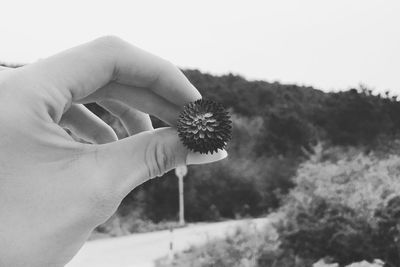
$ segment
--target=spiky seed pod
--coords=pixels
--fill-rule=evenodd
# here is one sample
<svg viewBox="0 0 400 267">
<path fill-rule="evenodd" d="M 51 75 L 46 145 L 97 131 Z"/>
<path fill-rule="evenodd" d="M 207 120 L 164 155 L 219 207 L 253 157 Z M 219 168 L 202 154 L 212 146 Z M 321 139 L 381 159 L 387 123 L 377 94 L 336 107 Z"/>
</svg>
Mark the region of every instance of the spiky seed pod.
<svg viewBox="0 0 400 267">
<path fill-rule="evenodd" d="M 180 139 L 186 147 L 193 151 L 205 154 L 211 152 L 211 155 L 219 149 L 223 149 L 231 138 L 231 122 L 229 114 L 221 104 L 208 99 L 200 99 L 186 105 L 180 115 L 177 122 L 177 127 Z"/>
</svg>

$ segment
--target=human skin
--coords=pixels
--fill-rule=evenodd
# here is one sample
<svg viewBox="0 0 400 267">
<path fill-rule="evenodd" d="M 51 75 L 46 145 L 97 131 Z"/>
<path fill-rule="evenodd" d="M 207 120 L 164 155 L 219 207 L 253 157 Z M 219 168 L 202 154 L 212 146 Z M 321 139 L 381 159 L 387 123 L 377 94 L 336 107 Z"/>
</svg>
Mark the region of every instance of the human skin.
<svg viewBox="0 0 400 267">
<path fill-rule="evenodd" d="M 165 60 L 148 53 L 116 37 L 107 36 L 17 69 L 0 68 L 0 266 L 26 267 L 63 266 L 77 253 L 93 229 L 111 216 L 125 196 L 137 186 L 180 165 L 208 163 L 225 158 L 228 154 L 223 149 L 212 155 L 203 155 L 189 151 L 182 145 L 174 128 L 177 117 L 184 105 L 202 97 L 196 89 L 175 66 Z M 121 119 L 130 136 L 118 141 L 113 129 L 81 105 L 90 102 L 96 102 Z M 154 115 L 169 123 L 172 127 L 153 130 L 148 113 Z M 68 128 L 76 135 L 95 144 L 76 143 L 63 128 Z"/>
</svg>

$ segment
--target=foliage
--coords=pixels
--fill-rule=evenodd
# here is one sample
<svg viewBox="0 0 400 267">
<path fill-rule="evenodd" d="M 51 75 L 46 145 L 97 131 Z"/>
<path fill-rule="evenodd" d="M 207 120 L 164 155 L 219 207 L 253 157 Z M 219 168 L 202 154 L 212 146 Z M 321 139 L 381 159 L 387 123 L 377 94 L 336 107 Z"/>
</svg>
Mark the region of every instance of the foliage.
<svg viewBox="0 0 400 267">
<path fill-rule="evenodd" d="M 382 158 L 377 158 L 372 154 L 368 156 L 362 154 L 348 155 L 342 155 L 342 159 L 335 161 L 323 160 L 322 152 L 309 161 L 302 164 L 295 179 L 296 186 L 290 193 L 282 210 L 286 215 L 286 219 L 277 225 L 281 243 L 280 248 L 285 251 L 291 251 L 298 258 L 317 260 L 324 257 L 328 257 L 342 266 L 353 262 L 366 260 L 371 262 L 375 259 L 381 259 L 388 266 L 400 266 L 400 199 L 398 195 L 400 183 L 399 177 L 400 173 L 399 156 L 393 155 Z"/>
<path fill-rule="evenodd" d="M 175 266 L 180 267 L 211 267 L 215 266 L 224 267 L 237 267 L 250 266 L 248 267 L 258 266 L 259 257 L 267 247 L 260 245 L 268 243 L 268 251 L 273 251 L 277 248 L 276 239 L 276 233 L 271 226 L 267 226 L 271 238 L 267 240 L 264 234 L 253 225 L 250 224 L 246 227 L 238 227 L 233 234 L 229 235 L 225 238 L 220 240 L 209 240 L 206 244 L 198 246 L 193 246 L 181 253 L 175 254 L 173 260 L 171 261 L 166 258 L 158 260 L 156 266 L 159 267 Z"/>
<path fill-rule="evenodd" d="M 316 141 L 313 127 L 308 120 L 297 113 L 294 113 L 291 109 L 290 111 L 277 109 L 277 110 L 271 109 L 265 117 L 264 140 L 260 142 L 260 147 L 258 150 L 261 154 L 263 149 L 273 154 L 278 154 L 288 155 L 293 154 L 297 155 L 302 154 L 302 149 L 310 150 L 312 144 Z"/>
<path fill-rule="evenodd" d="M 336 93 L 330 93 L 328 98 L 324 102 L 324 107 L 316 113 L 314 118 L 315 124 L 323 128 L 332 144 L 345 145 L 368 145 L 377 141 L 379 137 L 383 137 L 396 135 L 399 129 L 400 121 L 397 114 L 400 110 L 400 106 L 395 96 L 392 99 L 388 94 L 384 97 L 373 95 L 371 90 L 361 86 L 361 90 L 352 89 L 348 91 Z"/>
<path fill-rule="evenodd" d="M 303 163 L 298 170 L 294 181 L 297 186 L 291 193 L 291 197 L 306 206 L 315 198 L 323 198 L 329 202 L 341 204 L 363 213 L 367 218 L 371 218 L 376 209 L 400 192 L 400 157 L 396 155 L 387 155 L 384 159 L 376 157 L 372 152 L 369 156 L 361 153 L 351 154 L 342 154 L 340 160 L 335 156 L 333 161 L 329 159 L 329 150 L 325 152 L 320 152 L 320 155 L 314 155 L 313 159 Z"/>
<path fill-rule="evenodd" d="M 379 254 L 380 257 L 391 266 L 400 266 L 400 196 L 396 196 L 388 201 L 385 207 L 376 211 L 375 215 L 377 227 L 376 232 L 377 237 L 375 246 L 378 248 Z"/>
<path fill-rule="evenodd" d="M 306 267 L 313 266 L 383 266 L 392 267 L 400 265 L 400 199 L 398 192 L 400 170 L 399 166 L 400 156 L 390 155 L 382 158 L 372 154 L 366 155 L 355 149 L 345 149 L 331 148 L 326 150 L 320 145 L 314 149 L 314 153 L 309 160 L 301 164 L 294 179 L 296 187 L 291 190 L 285 201 L 285 205 L 280 209 L 284 215 L 281 220 L 273 224 L 280 238 L 271 240 L 271 229 L 255 236 L 242 234 L 239 244 L 234 242 L 229 243 L 225 240 L 215 241 L 204 246 L 198 247 L 177 256 L 172 265 L 168 265 L 166 261 L 163 266 L 228 266 L 240 263 L 244 266 Z M 252 256 L 258 259 L 249 263 L 246 259 L 247 251 L 241 251 L 242 243 L 248 244 L 257 240 L 258 246 L 251 251 L 258 251 Z M 383 260 L 384 265 L 377 259 Z M 230 262 L 233 258 L 235 263 Z"/>
<path fill-rule="evenodd" d="M 305 259 L 312 259 L 314 262 L 321 258 L 328 256 L 340 264 L 347 264 L 358 261 L 365 260 L 372 261 L 375 257 L 374 237 L 372 234 L 372 228 L 366 219 L 358 215 L 356 211 L 340 204 L 331 204 L 322 199 L 318 200 L 316 199 L 311 202 L 309 207 L 299 207 L 290 214 L 288 213 L 287 222 L 278 227 L 281 239 L 281 249 L 293 251 L 295 255 Z"/>
</svg>

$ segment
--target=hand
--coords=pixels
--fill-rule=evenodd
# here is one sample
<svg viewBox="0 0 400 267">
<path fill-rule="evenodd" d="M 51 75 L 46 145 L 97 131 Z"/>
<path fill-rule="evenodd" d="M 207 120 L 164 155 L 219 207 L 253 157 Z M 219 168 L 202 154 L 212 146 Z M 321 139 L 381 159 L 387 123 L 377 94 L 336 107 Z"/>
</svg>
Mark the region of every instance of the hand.
<svg viewBox="0 0 400 267">
<path fill-rule="evenodd" d="M 173 126 L 182 107 L 188 102 L 201 98 L 199 93 L 176 67 L 164 60 L 143 51 L 115 37 L 105 37 L 17 69 L 0 69 L 0 266 L 64 266 L 78 251 L 94 228 L 112 215 L 124 197 L 134 188 L 148 180 L 180 165 L 206 163 L 222 159 L 227 155 L 225 151 L 220 151 L 216 154 L 206 155 L 190 152 L 183 147 L 174 128 L 153 129 L 148 114 L 153 114 Z M 82 105 L 89 102 L 96 102 L 119 118 L 132 136 L 119 141 L 111 128 Z M 75 142 L 62 127 L 68 128 L 77 135 L 96 144 L 86 144 Z"/>
</svg>

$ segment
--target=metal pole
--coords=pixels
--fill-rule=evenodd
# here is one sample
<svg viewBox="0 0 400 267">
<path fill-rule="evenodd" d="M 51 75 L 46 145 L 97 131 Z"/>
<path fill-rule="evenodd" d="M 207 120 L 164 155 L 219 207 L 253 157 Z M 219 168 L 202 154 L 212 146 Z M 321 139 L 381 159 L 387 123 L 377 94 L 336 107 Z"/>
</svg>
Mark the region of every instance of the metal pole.
<svg viewBox="0 0 400 267">
<path fill-rule="evenodd" d="M 187 171 L 188 171 L 186 166 L 180 166 L 175 169 L 175 173 L 178 178 L 179 184 L 179 225 L 181 226 L 185 225 L 184 212 L 184 190 L 183 179 L 187 173 Z"/>
</svg>

